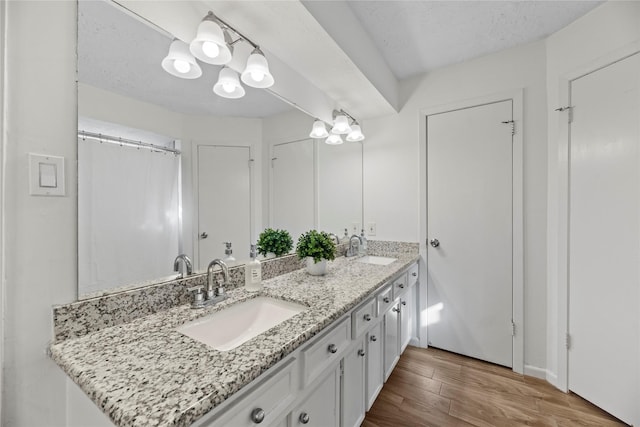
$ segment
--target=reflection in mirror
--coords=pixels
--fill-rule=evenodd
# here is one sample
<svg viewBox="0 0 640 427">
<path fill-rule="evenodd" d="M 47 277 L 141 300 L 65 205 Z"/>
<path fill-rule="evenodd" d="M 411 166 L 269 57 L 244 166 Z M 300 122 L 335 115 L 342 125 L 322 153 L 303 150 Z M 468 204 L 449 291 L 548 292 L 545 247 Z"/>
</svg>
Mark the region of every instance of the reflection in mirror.
<svg viewBox="0 0 640 427">
<path fill-rule="evenodd" d="M 295 241 L 303 231 L 317 227 L 338 234 L 349 224 L 362 220 L 362 182 L 355 177 L 362 164 L 361 143 L 326 153 L 331 147 L 319 147 L 322 142 L 308 139 L 313 119 L 264 90 L 247 87 L 245 98 L 230 100 L 216 96 L 212 92 L 220 67 L 208 65 L 202 67 L 203 75 L 195 80 L 178 79 L 165 72 L 160 65 L 167 52 L 172 36 L 113 2 L 107 1 L 79 1 L 78 6 L 78 98 L 79 130 L 172 147 L 179 149 L 179 156 L 130 147 L 79 139 L 79 221 L 79 299 L 93 294 L 174 278 L 173 260 L 181 251 L 193 259 L 195 271 L 204 271 L 212 258 L 225 258 L 224 240 L 233 242 L 233 254 L 239 263 L 248 258 L 250 241 L 254 243 L 262 229 L 270 226 L 289 230 Z M 138 164 L 138 160 L 120 160 L 125 154 L 155 160 L 167 160 L 167 170 L 154 178 L 149 171 L 157 166 Z M 154 189 L 132 191 L 140 183 L 154 184 Z M 95 146 L 108 146 L 109 155 L 95 154 Z M 150 237 L 151 245 L 142 247 L 143 231 Z M 304 182 L 304 188 L 290 188 L 297 181 Z M 98 232 L 110 242 L 96 242 Z M 98 231 L 93 229 L 97 220 L 104 222 Z M 109 166 L 106 159 L 111 159 L 117 166 Z M 283 167 L 272 174 L 274 165 Z M 136 172 L 127 171 L 124 166 L 131 166 Z M 93 175 L 102 173 L 99 183 Z M 137 204 L 142 213 L 133 213 Z M 160 199 L 170 204 L 160 206 Z"/>
</svg>

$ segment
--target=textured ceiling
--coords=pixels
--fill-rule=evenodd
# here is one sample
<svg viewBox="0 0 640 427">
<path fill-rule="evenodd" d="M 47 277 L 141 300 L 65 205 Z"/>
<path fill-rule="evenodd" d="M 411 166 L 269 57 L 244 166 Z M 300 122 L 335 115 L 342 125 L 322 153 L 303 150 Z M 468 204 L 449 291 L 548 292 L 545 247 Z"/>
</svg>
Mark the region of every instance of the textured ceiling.
<svg viewBox="0 0 640 427">
<path fill-rule="evenodd" d="M 372 39 L 398 79 L 402 79 L 448 65 L 460 62 L 511 47 L 542 39 L 564 27 L 603 2 L 599 1 L 548 1 L 377 1 L 351 0 L 348 4 Z"/>
<path fill-rule="evenodd" d="M 251 117 L 264 117 L 293 109 L 266 91 L 245 86 L 246 96 L 240 99 L 225 99 L 214 94 L 212 88 L 217 78 L 220 67 L 201 63 L 203 74 L 199 79 L 189 80 L 177 78 L 165 72 L 159 65 L 167 53 L 171 40 L 164 34 L 130 16 L 106 1 L 79 1 L 78 20 L 78 59 L 79 81 L 96 87 L 164 107 L 170 110 L 187 114 L 206 114 L 218 116 Z"/>
</svg>

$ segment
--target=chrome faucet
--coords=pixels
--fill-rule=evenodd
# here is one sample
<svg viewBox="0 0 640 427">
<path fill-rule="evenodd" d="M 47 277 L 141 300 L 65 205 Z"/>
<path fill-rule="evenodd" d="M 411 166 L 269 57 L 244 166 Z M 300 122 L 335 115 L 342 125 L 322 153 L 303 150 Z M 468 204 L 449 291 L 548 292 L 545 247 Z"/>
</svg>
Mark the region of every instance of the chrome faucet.
<svg viewBox="0 0 640 427">
<path fill-rule="evenodd" d="M 229 277 L 228 268 L 225 262 L 220 259 L 215 259 L 209 263 L 207 270 L 207 299 L 212 299 L 215 297 L 226 296 L 225 286 L 229 283 Z M 223 284 L 218 286 L 219 287 L 214 287 L 213 270 L 216 265 L 220 266 L 222 270 L 223 278 Z"/>
<path fill-rule="evenodd" d="M 185 254 L 180 254 L 175 258 L 174 263 L 174 271 L 177 272 L 179 271 L 179 264 L 181 260 L 183 261 L 186 269 L 186 273 L 180 274 L 178 278 L 182 278 L 193 274 L 192 263 L 189 257 Z"/>
<path fill-rule="evenodd" d="M 361 237 L 355 234 L 354 234 L 350 237 L 349 242 L 349 247 L 346 254 L 347 257 L 350 257 L 358 255 L 360 251 L 360 246 L 362 245 L 362 241 Z"/>
<path fill-rule="evenodd" d="M 213 305 L 227 298 L 225 287 L 229 282 L 229 277 L 228 268 L 224 261 L 220 259 L 215 259 L 209 263 L 207 270 L 207 287 L 206 292 L 203 292 L 204 288 L 203 286 L 196 286 L 187 290 L 193 293 L 192 308 L 202 308 L 209 305 Z M 223 276 L 223 283 L 216 286 L 214 284 L 214 267 L 217 265 L 221 267 Z"/>
</svg>

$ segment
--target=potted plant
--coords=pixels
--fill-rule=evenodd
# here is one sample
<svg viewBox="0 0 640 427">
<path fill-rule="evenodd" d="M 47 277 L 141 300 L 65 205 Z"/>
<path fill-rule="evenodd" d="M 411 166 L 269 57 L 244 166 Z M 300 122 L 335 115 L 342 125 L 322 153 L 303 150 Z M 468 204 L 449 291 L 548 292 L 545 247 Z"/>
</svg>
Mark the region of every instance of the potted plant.
<svg viewBox="0 0 640 427">
<path fill-rule="evenodd" d="M 285 230 L 266 228 L 259 236 L 257 244 L 257 252 L 265 257 L 270 253 L 274 253 L 276 257 L 289 253 L 293 247 L 293 241 L 289 232 Z"/>
<path fill-rule="evenodd" d="M 327 260 L 334 260 L 336 248 L 334 241 L 330 238 L 328 233 L 324 232 L 319 232 L 314 229 L 300 235 L 296 249 L 297 256 L 301 259 L 306 259 L 306 264 L 307 272 L 312 275 L 324 275 L 326 271 Z"/>
</svg>

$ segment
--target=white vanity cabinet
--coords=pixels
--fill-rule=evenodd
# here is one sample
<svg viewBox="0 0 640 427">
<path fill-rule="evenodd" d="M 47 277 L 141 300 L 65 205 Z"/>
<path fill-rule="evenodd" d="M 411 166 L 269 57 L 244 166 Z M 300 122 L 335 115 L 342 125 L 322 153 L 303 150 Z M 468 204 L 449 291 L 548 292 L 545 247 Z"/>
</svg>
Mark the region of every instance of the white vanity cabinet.
<svg viewBox="0 0 640 427">
<path fill-rule="evenodd" d="M 302 400 L 289 415 L 289 425 L 293 427 L 305 425 L 323 427 L 340 425 L 340 364 L 328 373 L 324 375 L 319 384 L 312 389 L 313 391 Z"/>
<path fill-rule="evenodd" d="M 384 349 L 383 346 L 384 342 L 382 333 L 383 329 L 383 325 L 380 320 L 366 333 L 366 387 L 366 411 L 370 409 L 382 388 L 384 383 L 383 368 Z"/>
<path fill-rule="evenodd" d="M 400 301 L 398 299 L 393 301 L 389 309 L 385 312 L 383 317 L 384 335 L 384 381 L 386 381 L 390 375 L 398 361 L 400 356 L 399 336 L 400 328 L 399 318 L 400 306 Z"/>
<path fill-rule="evenodd" d="M 341 425 L 344 427 L 356 427 L 360 425 L 364 419 L 365 413 L 365 401 L 366 393 L 365 389 L 366 379 L 367 355 L 365 341 L 366 335 L 364 334 L 357 339 L 344 356 L 343 363 L 342 404 L 342 421 Z"/>
</svg>

